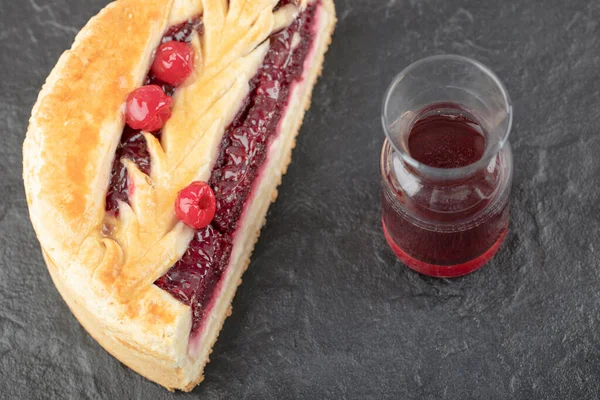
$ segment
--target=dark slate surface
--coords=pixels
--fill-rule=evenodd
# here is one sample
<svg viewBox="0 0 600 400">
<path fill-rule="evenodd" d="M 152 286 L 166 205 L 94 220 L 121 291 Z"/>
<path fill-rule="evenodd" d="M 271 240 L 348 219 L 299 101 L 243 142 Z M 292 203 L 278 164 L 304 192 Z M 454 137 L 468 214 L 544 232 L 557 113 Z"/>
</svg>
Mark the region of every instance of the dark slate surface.
<svg viewBox="0 0 600 400">
<path fill-rule="evenodd" d="M 244 280 L 206 372 L 206 381 L 190 394 L 172 394 L 138 376 L 107 354 L 76 322 L 54 288 L 44 266 L 28 217 L 21 179 L 21 148 L 31 107 L 47 74 L 85 22 L 106 4 L 106 0 L 1 0 L 0 55 L 0 117 L 5 126 L 0 154 L 0 398 L 139 399 L 195 398 L 218 399 L 350 398 L 497 399 L 591 399 L 600 397 L 600 293 L 599 244 L 600 100 L 600 3 L 593 1 L 524 2 L 436 0 L 336 1 L 340 22 L 295 151 L 294 158 Z M 505 82 L 515 104 L 515 121 L 512 140 L 516 160 L 511 232 L 492 264 L 469 276 L 454 281 L 424 278 L 402 266 L 385 245 L 380 226 L 377 161 L 383 138 L 379 123 L 380 97 L 394 75 L 411 62 L 428 55 L 452 52 L 473 57 L 492 67 Z"/>
</svg>

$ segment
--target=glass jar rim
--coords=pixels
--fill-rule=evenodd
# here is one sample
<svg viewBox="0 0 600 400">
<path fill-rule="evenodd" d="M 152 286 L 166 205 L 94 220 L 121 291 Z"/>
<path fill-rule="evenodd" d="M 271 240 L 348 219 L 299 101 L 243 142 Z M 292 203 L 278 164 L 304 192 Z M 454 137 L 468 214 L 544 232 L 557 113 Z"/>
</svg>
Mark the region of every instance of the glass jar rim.
<svg viewBox="0 0 600 400">
<path fill-rule="evenodd" d="M 464 56 L 452 54 L 444 54 L 425 57 L 412 63 L 403 69 L 400 73 L 396 75 L 387 89 L 384 95 L 382 106 L 381 117 L 382 125 L 387 139 L 393 148 L 407 164 L 424 174 L 434 178 L 445 179 L 453 179 L 468 176 L 486 167 L 502 148 L 507 140 L 510 134 L 512 126 L 513 114 L 512 103 L 505 87 L 496 74 L 489 68 L 483 64 L 473 59 Z M 413 158 L 408 152 L 398 146 L 389 128 L 397 121 L 389 121 L 388 110 L 388 105 L 395 90 L 402 79 L 412 71 L 428 63 L 444 61 L 457 61 L 461 63 L 468 64 L 477 68 L 493 81 L 501 94 L 506 110 L 506 117 L 508 120 L 505 131 L 499 140 L 494 143 L 492 148 L 487 148 L 482 158 L 476 162 L 462 167 L 454 168 L 439 168 L 430 166 L 422 163 Z"/>
</svg>

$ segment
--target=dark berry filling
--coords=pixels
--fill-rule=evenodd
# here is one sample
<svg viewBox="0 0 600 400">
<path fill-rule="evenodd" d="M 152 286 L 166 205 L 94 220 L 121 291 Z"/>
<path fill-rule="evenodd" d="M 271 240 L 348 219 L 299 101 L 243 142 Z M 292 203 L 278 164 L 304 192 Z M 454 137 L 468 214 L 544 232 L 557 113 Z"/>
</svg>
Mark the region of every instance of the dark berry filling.
<svg viewBox="0 0 600 400">
<path fill-rule="evenodd" d="M 238 116 L 228 128 L 222 142 L 220 155 L 213 169 L 209 183 L 214 189 L 217 201 L 217 210 L 213 224 L 224 232 L 234 232 L 245 201 L 260 167 L 266 159 L 266 150 L 270 135 L 275 132 L 287 105 L 292 84 L 295 80 L 299 79 L 303 71 L 303 64 L 312 43 L 311 23 L 314 12 L 314 6 L 298 17 L 290 27 L 271 36 L 271 46 L 258 73 L 250 82 L 250 93 Z M 292 49 L 292 38 L 295 33 L 300 34 L 300 41 L 296 48 Z"/>
<path fill-rule="evenodd" d="M 232 236 L 218 231 L 211 224 L 202 229 L 197 230 L 187 250 L 179 261 L 163 276 L 154 283 L 183 303 L 190 306 L 192 310 L 192 333 L 196 332 L 201 325 L 204 316 L 210 305 L 215 288 L 228 264 L 232 246 Z"/>
<path fill-rule="evenodd" d="M 157 280 L 155 284 L 192 308 L 192 334 L 201 327 L 205 315 L 212 305 L 216 289 L 229 262 L 235 230 L 260 169 L 266 159 L 269 142 L 277 131 L 289 99 L 293 84 L 301 79 L 304 62 L 311 48 L 314 36 L 313 22 L 318 2 L 314 2 L 287 28 L 270 36 L 271 46 L 259 71 L 250 82 L 250 91 L 236 116 L 226 130 L 222 140 L 219 156 L 213 168 L 209 182 L 214 192 L 216 200 L 216 214 L 210 225 L 197 231 L 187 250 L 180 260 L 163 276 Z M 147 174 L 150 170 L 150 159 L 143 136 L 137 131 L 126 127 L 115 157 L 106 206 L 107 212 L 118 213 L 118 200 L 128 202 L 127 186 L 127 173 L 119 160 L 123 157 L 131 159 Z M 202 33 L 202 23 L 198 18 L 170 29 L 163 40 L 189 41 L 193 30 Z M 168 95 L 173 95 L 174 88 L 149 75 L 146 84 L 160 84 Z M 160 131 L 152 133 L 160 139 Z M 291 2 L 283 0 L 282 4 Z"/>
</svg>

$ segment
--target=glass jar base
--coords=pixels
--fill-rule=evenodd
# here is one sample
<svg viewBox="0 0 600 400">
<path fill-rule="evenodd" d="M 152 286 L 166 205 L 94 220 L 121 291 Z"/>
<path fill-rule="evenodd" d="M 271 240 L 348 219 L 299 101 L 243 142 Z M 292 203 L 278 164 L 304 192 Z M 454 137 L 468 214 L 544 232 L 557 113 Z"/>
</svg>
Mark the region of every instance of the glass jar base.
<svg viewBox="0 0 600 400">
<path fill-rule="evenodd" d="M 424 262 L 416 259 L 406 253 L 398 246 L 397 246 L 388 233 L 384 222 L 382 220 L 383 230 L 387 243 L 396 255 L 402 262 L 415 271 L 428 276 L 440 278 L 452 278 L 466 275 L 478 269 L 487 263 L 497 252 L 501 246 L 508 232 L 508 228 L 501 234 L 499 238 L 485 253 L 474 259 L 467 262 L 453 265 L 437 265 Z"/>
</svg>

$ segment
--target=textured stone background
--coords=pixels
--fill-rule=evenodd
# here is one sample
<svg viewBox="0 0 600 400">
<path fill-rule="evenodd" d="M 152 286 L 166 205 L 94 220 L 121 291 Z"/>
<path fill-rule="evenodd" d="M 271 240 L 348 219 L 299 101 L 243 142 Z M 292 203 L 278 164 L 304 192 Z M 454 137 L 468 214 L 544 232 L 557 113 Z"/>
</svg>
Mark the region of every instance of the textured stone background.
<svg viewBox="0 0 600 400">
<path fill-rule="evenodd" d="M 140 377 L 107 354 L 76 322 L 52 285 L 28 219 L 21 178 L 21 145 L 37 92 L 62 51 L 69 47 L 77 31 L 108 1 L 104 0 L 0 0 L 0 117 L 5 127 L 0 155 L 0 398 L 139 399 L 195 398 L 216 399 L 352 398 L 495 399 L 591 399 L 600 397 L 600 281 L 599 256 L 600 88 L 600 3 L 593 1 L 403 1 L 337 0 L 339 25 L 290 167 L 237 297 L 206 371 L 206 381 L 190 394 L 173 395 Z M 393 76 L 409 63 L 429 54 L 456 53 L 476 58 L 491 67 L 505 83 L 514 101 L 515 121 L 512 140 L 516 163 L 511 231 L 501 251 L 488 266 L 469 276 L 454 280 L 434 280 L 417 275 L 401 265 L 386 246 L 380 228 L 377 161 L 383 137 L 379 121 L 381 95 Z"/>
</svg>

